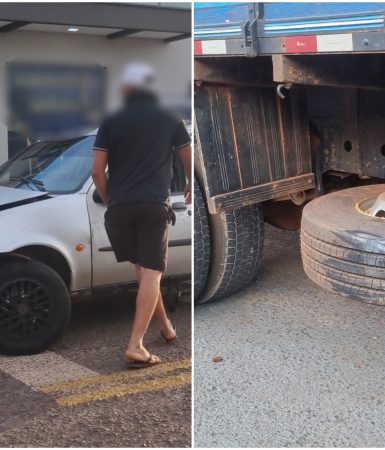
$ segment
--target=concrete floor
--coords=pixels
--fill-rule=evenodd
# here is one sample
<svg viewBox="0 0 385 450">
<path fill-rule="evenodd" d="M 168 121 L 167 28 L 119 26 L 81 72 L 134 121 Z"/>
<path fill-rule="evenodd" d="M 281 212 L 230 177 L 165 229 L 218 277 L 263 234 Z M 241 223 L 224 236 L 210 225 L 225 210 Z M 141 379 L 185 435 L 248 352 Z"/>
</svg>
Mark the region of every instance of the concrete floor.
<svg viewBox="0 0 385 450">
<path fill-rule="evenodd" d="M 239 293 L 219 302 L 197 307 L 195 313 L 195 446 L 200 447 L 369 447 L 384 446 L 385 439 L 385 308 L 349 300 L 321 289 L 306 278 L 301 265 L 298 233 L 281 231 L 267 225 L 263 272 L 258 281 Z M 217 363 L 211 361 L 214 355 L 221 355 L 224 361 Z"/>
</svg>

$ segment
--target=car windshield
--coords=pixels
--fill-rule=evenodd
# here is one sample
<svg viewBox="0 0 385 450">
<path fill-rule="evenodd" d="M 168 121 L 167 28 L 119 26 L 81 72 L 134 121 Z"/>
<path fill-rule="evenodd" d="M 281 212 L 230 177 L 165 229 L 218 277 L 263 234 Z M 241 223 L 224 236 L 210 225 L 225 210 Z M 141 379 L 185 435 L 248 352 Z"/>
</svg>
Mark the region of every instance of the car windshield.
<svg viewBox="0 0 385 450">
<path fill-rule="evenodd" d="M 78 191 L 90 176 L 92 164 L 92 152 L 95 136 L 88 136 L 65 141 L 55 142 L 40 142 L 33 144 L 0 167 L 0 186 L 34 190 L 46 191 L 53 194 L 68 194 Z"/>
</svg>

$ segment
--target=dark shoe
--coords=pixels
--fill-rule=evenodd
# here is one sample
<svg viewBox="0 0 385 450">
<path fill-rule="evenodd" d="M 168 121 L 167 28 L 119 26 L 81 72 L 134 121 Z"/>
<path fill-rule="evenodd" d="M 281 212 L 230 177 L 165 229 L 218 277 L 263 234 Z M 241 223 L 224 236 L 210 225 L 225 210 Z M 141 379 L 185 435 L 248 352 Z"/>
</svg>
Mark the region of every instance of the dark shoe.
<svg viewBox="0 0 385 450">
<path fill-rule="evenodd" d="M 154 359 L 154 355 L 150 354 L 148 358 L 145 360 L 133 360 L 131 359 L 127 360 L 127 368 L 132 369 L 139 369 L 157 365 L 162 361 Z"/>
</svg>

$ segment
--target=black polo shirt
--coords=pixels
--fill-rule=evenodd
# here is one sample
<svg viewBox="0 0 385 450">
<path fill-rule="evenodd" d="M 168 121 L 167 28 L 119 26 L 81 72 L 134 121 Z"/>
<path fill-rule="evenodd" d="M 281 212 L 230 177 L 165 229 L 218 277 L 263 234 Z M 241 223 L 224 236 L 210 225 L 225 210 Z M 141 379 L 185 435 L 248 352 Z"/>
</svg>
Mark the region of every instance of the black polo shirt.
<svg viewBox="0 0 385 450">
<path fill-rule="evenodd" d="M 94 145 L 94 149 L 108 152 L 108 168 L 109 172 L 108 191 L 108 206 L 138 202 L 149 202 L 166 203 L 169 198 L 172 173 L 172 152 L 191 143 L 190 136 L 183 122 L 160 105 L 157 99 L 153 94 L 146 92 L 136 92 L 131 94 L 123 108 L 105 120 L 99 129 Z"/>
</svg>

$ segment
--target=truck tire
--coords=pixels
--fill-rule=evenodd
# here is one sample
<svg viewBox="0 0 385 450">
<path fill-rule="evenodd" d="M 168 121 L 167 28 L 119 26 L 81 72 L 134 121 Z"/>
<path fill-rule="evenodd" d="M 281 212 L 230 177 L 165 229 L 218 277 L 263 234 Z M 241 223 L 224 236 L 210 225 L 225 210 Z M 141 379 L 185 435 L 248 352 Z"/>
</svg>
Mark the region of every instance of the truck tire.
<svg viewBox="0 0 385 450">
<path fill-rule="evenodd" d="M 69 292 L 65 284 L 58 274 L 45 264 L 31 260 L 19 258 L 6 261 L 1 267 L 0 272 L 0 353 L 12 355 L 32 354 L 40 352 L 48 348 L 63 332 L 69 320 L 71 308 Z"/>
<path fill-rule="evenodd" d="M 253 205 L 235 210 L 212 215 L 209 217 L 211 244 L 211 257 L 210 268 L 205 290 L 198 303 L 202 303 L 218 300 L 233 294 L 248 285 L 258 274 L 261 262 L 264 236 L 264 226 L 262 210 L 261 206 Z"/>
<path fill-rule="evenodd" d="M 194 302 L 198 301 L 203 291 L 206 284 L 210 261 L 210 235 L 207 211 L 205 203 L 198 181 L 195 178 L 194 183 Z"/>
<path fill-rule="evenodd" d="M 385 305 L 385 218 L 375 217 L 366 213 L 361 207 L 362 203 L 369 201 L 385 191 L 385 185 L 374 185 L 352 188 L 329 194 L 314 200 L 304 207 L 301 226 L 301 250 L 304 269 L 309 278 L 321 287 L 350 298 L 379 305 Z"/>
</svg>

